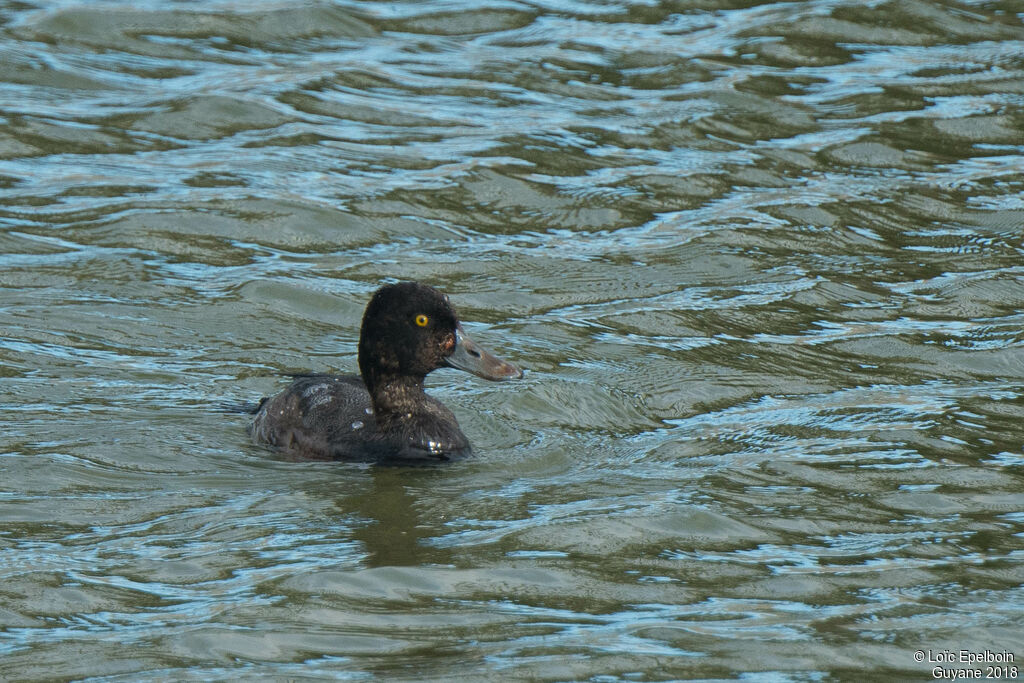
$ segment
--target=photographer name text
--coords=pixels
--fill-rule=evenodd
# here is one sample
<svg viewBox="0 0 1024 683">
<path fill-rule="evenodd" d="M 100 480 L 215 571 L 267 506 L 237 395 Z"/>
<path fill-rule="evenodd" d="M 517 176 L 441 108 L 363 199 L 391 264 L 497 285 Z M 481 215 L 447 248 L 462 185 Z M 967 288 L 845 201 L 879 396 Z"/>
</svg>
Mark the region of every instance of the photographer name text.
<svg viewBox="0 0 1024 683">
<path fill-rule="evenodd" d="M 915 650 L 914 659 L 918 662 L 936 664 L 931 671 L 933 678 L 951 680 L 980 679 L 1017 679 L 1019 673 L 1014 654 L 1008 650 L 994 651 L 988 649 L 977 651 L 963 649 L 957 650 L 946 649 L 934 650 Z M 955 665 L 968 665 L 959 669 Z"/>
</svg>

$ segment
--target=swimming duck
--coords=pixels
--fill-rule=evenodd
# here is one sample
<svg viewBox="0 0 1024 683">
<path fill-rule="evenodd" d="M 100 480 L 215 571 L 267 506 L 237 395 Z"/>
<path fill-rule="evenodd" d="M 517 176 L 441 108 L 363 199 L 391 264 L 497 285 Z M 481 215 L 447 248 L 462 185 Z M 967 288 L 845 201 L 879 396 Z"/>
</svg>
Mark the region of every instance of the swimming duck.
<svg viewBox="0 0 1024 683">
<path fill-rule="evenodd" d="M 457 368 L 495 382 L 523 377 L 522 370 L 479 347 L 465 332 L 448 297 L 433 288 L 415 281 L 382 286 L 372 297 L 363 316 L 358 347 L 359 376 L 318 374 L 300 375 L 281 393 L 261 401 L 249 430 L 256 442 L 277 446 L 298 457 L 388 462 L 418 462 L 443 461 L 470 454 L 470 445 L 450 410 L 423 390 L 425 375 L 441 367 Z"/>
</svg>

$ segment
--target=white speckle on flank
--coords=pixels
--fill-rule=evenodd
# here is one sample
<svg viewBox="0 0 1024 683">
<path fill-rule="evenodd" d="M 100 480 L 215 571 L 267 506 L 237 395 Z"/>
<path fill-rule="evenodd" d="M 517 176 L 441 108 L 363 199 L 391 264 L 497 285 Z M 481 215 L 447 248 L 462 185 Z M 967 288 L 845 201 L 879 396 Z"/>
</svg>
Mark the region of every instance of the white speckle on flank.
<svg viewBox="0 0 1024 683">
<path fill-rule="evenodd" d="M 366 408 L 365 409 L 365 413 L 368 415 L 372 415 L 373 413 L 373 412 L 372 408 L 368 407 Z"/>
<path fill-rule="evenodd" d="M 351 424 L 352 429 L 355 430 L 361 429 L 364 425 L 363 421 L 357 420 Z"/>
</svg>

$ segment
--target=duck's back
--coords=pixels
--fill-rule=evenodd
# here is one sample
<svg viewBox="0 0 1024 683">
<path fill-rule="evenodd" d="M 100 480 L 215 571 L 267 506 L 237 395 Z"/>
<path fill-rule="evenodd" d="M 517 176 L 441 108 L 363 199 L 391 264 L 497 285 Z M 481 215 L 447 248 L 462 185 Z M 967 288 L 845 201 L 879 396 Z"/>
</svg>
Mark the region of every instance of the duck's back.
<svg viewBox="0 0 1024 683">
<path fill-rule="evenodd" d="M 453 415 L 443 404 L 424 394 L 425 401 L 412 413 L 379 421 L 372 408 L 370 396 L 361 378 L 356 375 L 299 375 L 288 388 L 274 396 L 263 400 L 249 430 L 256 441 L 280 447 L 297 457 L 367 461 L 402 461 L 445 460 L 469 454 L 469 446 Z"/>
</svg>

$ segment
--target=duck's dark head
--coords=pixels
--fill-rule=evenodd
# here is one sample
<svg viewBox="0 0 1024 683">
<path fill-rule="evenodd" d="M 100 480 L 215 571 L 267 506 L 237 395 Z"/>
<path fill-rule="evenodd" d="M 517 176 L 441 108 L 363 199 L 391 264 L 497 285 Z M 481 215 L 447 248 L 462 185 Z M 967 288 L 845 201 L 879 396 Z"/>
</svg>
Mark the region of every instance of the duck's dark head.
<svg viewBox="0 0 1024 683">
<path fill-rule="evenodd" d="M 522 371 L 515 366 L 490 354 L 466 335 L 447 296 L 429 286 L 413 282 L 403 282 L 382 287 L 375 293 L 367 307 L 363 318 L 359 344 L 359 367 L 368 388 L 373 395 L 375 385 L 383 381 L 421 385 L 426 374 L 441 367 L 455 367 L 489 380 L 498 381 L 522 377 Z"/>
</svg>

